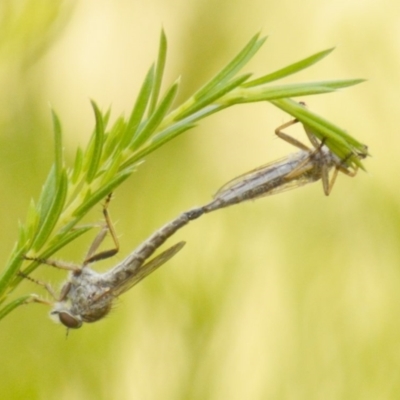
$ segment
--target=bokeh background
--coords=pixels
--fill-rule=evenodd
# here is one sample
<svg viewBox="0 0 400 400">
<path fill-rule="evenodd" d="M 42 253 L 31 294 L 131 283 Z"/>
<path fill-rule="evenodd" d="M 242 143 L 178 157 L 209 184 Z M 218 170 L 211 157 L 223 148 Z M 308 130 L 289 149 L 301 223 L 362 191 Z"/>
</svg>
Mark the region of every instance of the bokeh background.
<svg viewBox="0 0 400 400">
<path fill-rule="evenodd" d="M 57 112 L 63 124 L 66 159 L 71 160 L 77 146 L 85 144 L 95 122 L 88 99 L 94 99 L 103 110 L 112 105 L 113 117 L 129 113 L 147 68 L 155 60 L 161 26 L 165 29 L 169 44 L 166 84 L 182 76 L 181 102 L 228 62 L 259 29 L 270 38 L 247 68 L 260 75 L 335 45 L 337 50 L 319 64 L 287 80 L 293 82 L 328 79 L 367 78 L 368 82 L 336 93 L 304 98 L 311 109 L 341 126 L 369 146 L 372 157 L 366 160 L 367 173 L 361 172 L 354 180 L 341 175 L 330 197 L 324 197 L 320 183 L 207 215 L 179 232 L 168 244 L 184 239 L 189 243 L 177 257 L 120 299 L 117 309 L 105 320 L 65 336 L 65 329 L 47 319 L 47 308 L 38 304 L 19 308 L 0 323 L 0 399 L 239 399 L 398 399 L 400 395 L 400 204 L 399 171 L 400 6 L 397 0 L 350 0 L 344 3 L 322 0 L 285 1 L 107 0 L 2 0 L 0 4 L 0 259 L 3 266 L 16 240 L 18 221 L 24 221 L 30 198 L 37 198 L 53 158 L 50 104 Z M 251 104 L 225 110 L 151 155 L 135 174 L 116 193 L 110 209 L 121 238 L 121 252 L 114 260 L 96 265 L 102 271 L 124 257 L 155 229 L 190 207 L 205 203 L 220 185 L 239 174 L 294 150 L 274 137 L 273 129 L 290 118 L 269 104 Z M 80 261 L 91 240 L 89 234 L 60 253 L 59 258 Z M 35 275 L 58 286 L 65 278 L 65 272 L 43 267 Z M 24 282 L 17 294 L 41 291 L 29 282 Z M 101 220 L 100 206 L 89 216 L 91 221 Z M 299 139 L 302 131 L 293 130 Z"/>
</svg>

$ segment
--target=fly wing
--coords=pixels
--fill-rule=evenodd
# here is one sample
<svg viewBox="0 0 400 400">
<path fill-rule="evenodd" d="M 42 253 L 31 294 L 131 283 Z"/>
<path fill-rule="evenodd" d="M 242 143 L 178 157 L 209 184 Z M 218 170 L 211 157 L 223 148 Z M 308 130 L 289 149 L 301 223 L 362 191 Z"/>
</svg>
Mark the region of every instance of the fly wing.
<svg viewBox="0 0 400 400">
<path fill-rule="evenodd" d="M 181 250 L 185 244 L 185 242 L 181 241 L 163 252 L 151 260 L 147 263 L 141 266 L 131 278 L 123 282 L 112 291 L 115 296 L 117 296 L 127 291 L 157 269 L 159 267 L 165 263 Z"/>
<path fill-rule="evenodd" d="M 219 188 L 217 192 L 214 194 L 213 198 L 217 198 L 223 193 L 229 191 L 237 185 L 248 181 L 261 174 L 265 174 L 272 169 L 276 169 L 279 165 L 287 163 L 290 156 L 285 156 L 280 159 L 272 161 L 240 175 L 232 179 Z"/>
<path fill-rule="evenodd" d="M 237 177 L 222 186 L 214 196 L 214 199 L 222 199 L 222 201 L 228 201 L 236 197 L 241 201 L 260 198 L 285 191 L 293 188 L 300 187 L 317 179 L 306 173 L 308 169 L 312 168 L 312 164 L 309 163 L 310 157 L 310 152 L 306 151 L 301 151 L 287 156 L 264 165 Z M 298 168 L 299 174 L 295 173 Z"/>
<path fill-rule="evenodd" d="M 310 183 L 314 182 L 316 180 L 313 176 L 303 174 L 298 177 L 285 181 L 284 179 L 283 183 L 276 187 L 267 191 L 258 193 L 251 198 L 253 200 L 272 195 L 285 192 L 292 189 L 301 187 Z"/>
</svg>

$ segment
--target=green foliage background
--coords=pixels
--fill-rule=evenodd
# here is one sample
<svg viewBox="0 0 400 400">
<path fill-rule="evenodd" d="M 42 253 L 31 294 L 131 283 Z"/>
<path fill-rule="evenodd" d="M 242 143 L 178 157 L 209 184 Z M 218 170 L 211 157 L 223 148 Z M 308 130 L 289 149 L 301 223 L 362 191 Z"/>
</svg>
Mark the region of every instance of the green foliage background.
<svg viewBox="0 0 400 400">
<path fill-rule="evenodd" d="M 396 172 L 400 166 L 397 112 L 399 82 L 397 24 L 399 13 L 396 1 L 360 2 L 352 0 L 340 6 L 328 1 L 307 0 L 301 3 L 252 2 L 160 1 L 141 3 L 130 1 L 47 2 L 3 0 L 0 9 L 0 126 L 1 260 L 4 265 L 17 236 L 18 220 L 24 220 L 31 197 L 37 198 L 54 156 L 49 101 L 63 123 L 66 159 L 72 161 L 77 146 L 85 144 L 94 124 L 89 97 L 106 110 L 112 101 L 112 117 L 129 111 L 149 66 L 154 59 L 162 24 L 170 42 L 165 82 L 172 83 L 180 73 L 188 92 L 178 94 L 182 100 L 211 77 L 242 47 L 260 26 L 271 37 L 250 65 L 255 72 L 271 71 L 333 45 L 339 47 L 327 60 L 300 74 L 302 80 L 362 77 L 371 79 L 365 84 L 336 93 L 304 99 L 312 110 L 331 119 L 369 145 L 372 156 L 365 164 L 369 172 L 352 179 L 341 176 L 330 197 L 325 199 L 320 184 L 210 214 L 185 228 L 170 243 L 184 239 L 189 243 L 177 257 L 122 298 L 117 309 L 106 320 L 71 333 L 66 341 L 64 329 L 48 320 L 46 306 L 30 305 L 11 313 L 1 324 L 0 398 L 12 399 L 112 399 L 396 399 L 400 388 L 397 373 L 400 362 L 399 330 L 399 192 Z M 121 254 L 97 267 L 103 270 L 124 257 L 155 229 L 189 207 L 205 203 L 220 185 L 239 174 L 294 150 L 274 138 L 272 129 L 290 117 L 265 104 L 251 104 L 219 113 L 150 156 L 117 192 L 110 209 L 121 237 Z M 79 262 L 91 240 L 87 235 L 60 253 L 58 257 Z M 35 276 L 58 285 L 66 277 L 64 272 L 41 268 Z M 26 281 L 19 290 L 37 292 L 41 289 Z M 100 208 L 91 214 L 88 222 L 101 220 Z"/>
</svg>

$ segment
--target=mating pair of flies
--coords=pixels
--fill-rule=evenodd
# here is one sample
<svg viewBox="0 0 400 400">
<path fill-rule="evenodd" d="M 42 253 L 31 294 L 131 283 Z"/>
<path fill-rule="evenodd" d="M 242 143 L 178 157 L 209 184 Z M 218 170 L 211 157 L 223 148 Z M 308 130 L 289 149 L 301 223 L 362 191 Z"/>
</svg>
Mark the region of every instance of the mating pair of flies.
<svg viewBox="0 0 400 400">
<path fill-rule="evenodd" d="M 28 278 L 44 287 L 54 299 L 50 302 L 35 296 L 34 301 L 54 306 L 51 315 L 58 316 L 59 321 L 68 328 L 77 329 L 84 323 L 94 322 L 106 316 L 111 310 L 114 300 L 170 259 L 183 248 L 185 242 L 181 241 L 163 252 L 149 261 L 149 257 L 172 235 L 189 222 L 198 218 L 202 215 L 241 202 L 282 192 L 291 188 L 296 188 L 321 179 L 325 195 L 329 195 L 339 172 L 354 177 L 358 169 L 351 167 L 348 158 L 341 160 L 324 145 L 324 140 L 320 141 L 304 126 L 307 135 L 312 145 L 311 149 L 282 131 L 299 121 L 293 120 L 282 125 L 275 130 L 276 135 L 301 150 L 286 157 L 263 166 L 242 175 L 225 184 L 214 196 L 212 201 L 201 207 L 194 208 L 181 214 L 176 218 L 159 229 L 148 238 L 125 259 L 107 272 L 99 273 L 90 268 L 90 263 L 111 257 L 119 251 L 119 243 L 108 210 L 111 194 L 107 198 L 103 207 L 105 225 L 93 242 L 81 266 L 60 261 L 45 260 L 25 255 L 25 259 L 34 261 L 70 271 L 70 276 L 58 296 L 48 284 Z M 114 243 L 114 249 L 98 252 L 99 247 L 108 232 Z M 366 157 L 366 152 L 354 154 L 359 159 Z M 333 167 L 332 177 L 328 176 Z"/>
</svg>

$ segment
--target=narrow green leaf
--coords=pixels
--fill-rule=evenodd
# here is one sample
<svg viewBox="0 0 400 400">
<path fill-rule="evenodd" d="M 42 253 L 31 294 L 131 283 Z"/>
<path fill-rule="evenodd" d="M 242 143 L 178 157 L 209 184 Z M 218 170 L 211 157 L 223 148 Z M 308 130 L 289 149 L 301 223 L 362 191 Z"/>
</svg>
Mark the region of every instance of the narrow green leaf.
<svg viewBox="0 0 400 400">
<path fill-rule="evenodd" d="M 60 121 L 54 110 L 51 110 L 53 122 L 54 139 L 55 149 L 55 171 L 57 179 L 58 179 L 60 175 L 63 168 L 64 163 L 63 162 L 63 155 L 62 134 L 62 130 Z"/>
<path fill-rule="evenodd" d="M 250 60 L 263 44 L 267 38 L 258 39 L 259 35 L 260 34 L 256 34 L 246 45 L 234 58 L 229 64 L 225 67 L 213 78 L 206 84 L 197 92 L 195 93 L 194 97 L 198 99 L 206 95 L 214 88 L 224 82 L 228 80 L 232 77 Z"/>
<path fill-rule="evenodd" d="M 87 201 L 82 204 L 75 210 L 74 215 L 78 218 L 84 215 L 96 204 L 103 199 L 125 180 L 131 175 L 132 171 L 130 170 L 124 170 L 117 175 L 109 182 L 105 185 L 100 188 L 95 192 L 91 194 Z"/>
<path fill-rule="evenodd" d="M 121 170 L 128 168 L 140 161 L 147 155 L 151 153 L 166 143 L 182 133 L 196 126 L 196 124 L 187 124 L 187 123 L 182 126 L 179 124 L 174 125 L 174 128 L 170 127 L 164 131 L 160 132 L 160 134 L 165 133 L 160 136 L 157 135 L 157 140 L 152 140 L 151 144 L 145 147 L 141 151 L 137 152 L 130 158 L 121 165 Z"/>
<path fill-rule="evenodd" d="M 327 86 L 313 85 L 286 85 L 288 86 L 275 87 L 271 87 L 270 90 L 266 90 L 258 96 L 251 97 L 246 100 L 255 101 L 259 101 L 275 99 L 294 97 L 305 96 L 328 93 L 335 91 L 335 89 Z"/>
<path fill-rule="evenodd" d="M 39 215 L 39 225 L 41 225 L 43 221 L 46 217 L 48 213 L 55 195 L 57 183 L 56 182 L 55 165 L 53 165 L 50 170 L 50 171 L 42 188 L 42 190 L 37 203 L 37 207 Z"/>
<path fill-rule="evenodd" d="M 32 238 L 34 237 L 34 233 L 36 230 L 38 226 L 39 222 L 39 215 L 35 204 L 33 200 L 31 200 L 29 204 L 28 209 L 25 225 L 26 229 L 26 233 L 28 237 Z M 22 243 L 21 240 L 20 243 Z"/>
<path fill-rule="evenodd" d="M 73 170 L 72 169 L 71 183 L 74 184 L 76 183 L 81 175 L 82 171 L 83 163 L 83 154 L 82 149 L 78 146 L 76 153 Z"/>
<path fill-rule="evenodd" d="M 20 306 L 28 303 L 32 298 L 33 300 L 34 295 L 27 295 L 19 298 L 9 303 L 4 307 L 0 309 L 0 320 L 2 319 L 15 309 Z"/>
<path fill-rule="evenodd" d="M 106 112 L 102 117 L 104 129 L 104 131 L 106 131 L 111 114 L 111 108 L 110 106 Z"/>
<path fill-rule="evenodd" d="M 157 145 L 158 148 L 159 147 L 182 133 L 187 131 L 188 130 L 192 129 L 197 126 L 197 125 L 198 124 L 185 122 L 185 124 L 181 124 L 179 123 L 175 124 L 160 132 L 151 142 L 151 149 L 156 149 L 152 146 Z"/>
<path fill-rule="evenodd" d="M 219 100 L 220 105 L 229 106 L 241 103 L 257 102 L 266 100 L 269 101 L 282 98 L 304 96 L 316 94 L 328 93 L 336 90 L 327 86 L 322 86 L 312 83 L 310 84 L 296 84 L 277 86 L 266 86 L 246 89 L 238 88 L 225 96 Z"/>
<path fill-rule="evenodd" d="M 362 83 L 366 81 L 365 79 L 348 79 L 344 80 L 340 80 L 322 81 L 316 82 L 323 86 L 329 87 L 333 89 L 339 89 L 356 85 Z"/>
<path fill-rule="evenodd" d="M 105 140 L 103 148 L 102 161 L 103 163 L 110 158 L 112 154 L 119 154 L 125 149 L 122 146 L 122 142 L 124 141 L 124 137 L 126 130 L 126 124 L 124 119 L 122 116 L 117 119 L 109 132 L 105 136 Z"/>
<path fill-rule="evenodd" d="M 353 79 L 349 80 L 327 81 L 300 83 L 302 84 L 292 84 L 277 86 L 272 86 L 266 85 L 248 88 L 239 87 L 232 91 L 222 98 L 218 101 L 225 106 L 233 105 L 239 103 L 256 102 L 265 100 L 269 101 L 277 99 L 327 93 L 334 91 L 340 88 L 346 87 L 358 84 L 365 80 L 360 79 Z"/>
<path fill-rule="evenodd" d="M 196 126 L 195 122 L 207 116 L 220 109 L 219 105 L 214 104 L 205 107 L 198 111 L 193 113 L 186 117 L 175 122 L 156 134 L 151 140 L 151 144 L 155 143 L 161 140 L 168 139 L 165 141 L 169 141 L 169 135 L 176 136 L 175 131 L 179 131 L 181 133 Z"/>
<path fill-rule="evenodd" d="M 15 248 L 11 255 L 9 260 L 6 264 L 6 267 L 2 273 L 0 277 L 0 299 L 3 299 L 5 294 L 8 289 L 9 291 L 9 286 L 11 281 L 15 276 L 19 270 L 23 261 L 23 256 L 26 252 L 26 248 L 22 246 L 19 249 Z"/>
<path fill-rule="evenodd" d="M 120 151 L 121 152 L 117 153 L 111 157 L 108 161 L 108 162 L 104 167 L 104 174 L 101 178 L 100 183 L 99 181 L 99 186 L 101 186 L 112 180 L 117 173 L 121 170 L 120 168 L 122 161 L 127 157 Z"/>
<path fill-rule="evenodd" d="M 166 61 L 167 47 L 167 41 L 164 30 L 161 31 L 159 50 L 157 59 L 153 89 L 151 95 L 151 99 L 149 107 L 148 115 L 151 116 L 155 109 L 156 108 L 161 86 L 165 65 Z"/>
<path fill-rule="evenodd" d="M 86 180 L 88 183 L 92 182 L 96 175 L 99 165 L 101 157 L 104 140 L 104 124 L 102 116 L 100 111 L 94 101 L 91 101 L 92 106 L 95 114 L 96 124 L 93 145 L 89 154 L 85 156 L 91 158 L 88 160 L 89 164 L 87 168 Z"/>
<path fill-rule="evenodd" d="M 170 107 L 176 96 L 178 89 L 179 85 L 179 81 L 176 81 L 167 92 L 164 98 L 160 103 L 156 110 L 151 117 L 147 120 L 142 129 L 138 132 L 130 146 L 132 149 L 138 147 L 146 141 L 154 132 L 167 113 Z"/>
<path fill-rule="evenodd" d="M 186 123 L 190 125 L 190 124 L 206 117 L 207 116 L 212 114 L 219 110 L 226 108 L 221 106 L 222 105 L 218 103 L 216 104 L 212 104 L 208 105 L 197 111 L 192 113 L 188 116 L 182 119 L 178 120 L 179 121 L 175 124 L 182 124 Z M 165 130 L 161 132 L 160 133 L 161 135 Z M 165 129 L 168 130 L 169 128 Z"/>
<path fill-rule="evenodd" d="M 187 109 L 176 117 L 175 120 L 180 120 L 178 119 L 184 118 L 198 111 L 207 106 L 213 102 L 216 101 L 227 93 L 231 92 L 232 90 L 241 85 L 244 81 L 246 81 L 251 74 L 244 74 L 223 85 L 219 87 L 213 88 L 215 89 L 207 94 L 209 95 L 204 96 L 200 99 L 195 99 L 192 106 Z"/>
<path fill-rule="evenodd" d="M 28 235 L 28 227 L 19 222 L 18 227 L 18 235 L 17 244 L 24 244 L 28 242 L 29 238 L 33 237 L 31 236 L 33 235 Z M 35 211 L 36 213 L 36 208 Z"/>
<path fill-rule="evenodd" d="M 47 214 L 44 219 L 41 223 L 39 230 L 35 238 L 32 248 L 36 250 L 40 249 L 51 233 L 55 225 L 56 224 L 64 206 L 68 187 L 68 181 L 67 176 L 64 169 L 59 179 L 56 190 L 54 194 L 53 200 Z"/>
<path fill-rule="evenodd" d="M 241 86 L 248 87 L 257 86 L 289 76 L 309 67 L 318 62 L 324 58 L 334 50 L 334 47 L 317 53 L 311 56 L 278 70 L 274 72 L 246 83 Z"/>
<path fill-rule="evenodd" d="M 152 93 L 154 84 L 154 65 L 152 65 L 148 72 L 141 88 L 134 106 L 129 119 L 123 141 L 121 145 L 123 149 L 130 143 L 135 135 L 140 124 L 142 120 Z"/>
</svg>

